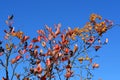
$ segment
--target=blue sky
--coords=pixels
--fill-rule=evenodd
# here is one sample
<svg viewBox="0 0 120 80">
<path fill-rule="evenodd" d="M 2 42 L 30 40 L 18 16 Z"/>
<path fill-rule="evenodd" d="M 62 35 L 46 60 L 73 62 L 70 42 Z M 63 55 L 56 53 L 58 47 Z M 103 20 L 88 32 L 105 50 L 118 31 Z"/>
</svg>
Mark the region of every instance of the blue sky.
<svg viewBox="0 0 120 80">
<path fill-rule="evenodd" d="M 120 5 L 120 1 L 118 0 L 75 0 L 0 0 L 0 39 L 2 39 L 3 35 L 3 29 L 7 28 L 4 21 L 6 20 L 8 15 L 14 14 L 15 18 L 14 19 L 15 23 L 14 25 L 16 29 L 19 29 L 25 32 L 25 34 L 32 36 L 34 36 L 38 34 L 34 32 L 38 29 L 44 28 L 45 23 L 46 24 L 50 26 L 52 26 L 56 23 L 60 23 L 62 24 L 62 28 L 70 26 L 71 27 L 81 27 L 88 21 L 90 13 L 96 13 L 100 15 L 104 18 L 106 18 L 114 21 L 114 24 L 120 24 L 120 8 L 119 10 Z M 100 68 L 94 71 L 94 75 L 95 75 L 93 80 L 98 80 L 96 79 L 101 78 L 104 80 L 119 80 L 120 73 L 120 46 L 119 48 L 120 42 L 120 35 L 119 37 L 120 31 L 120 27 L 116 26 L 106 33 L 104 34 L 104 38 L 109 38 L 109 43 L 102 48 L 96 53 L 92 53 L 95 54 L 99 54 L 100 56 L 100 57 L 97 61 L 99 64 L 100 62 Z"/>
</svg>

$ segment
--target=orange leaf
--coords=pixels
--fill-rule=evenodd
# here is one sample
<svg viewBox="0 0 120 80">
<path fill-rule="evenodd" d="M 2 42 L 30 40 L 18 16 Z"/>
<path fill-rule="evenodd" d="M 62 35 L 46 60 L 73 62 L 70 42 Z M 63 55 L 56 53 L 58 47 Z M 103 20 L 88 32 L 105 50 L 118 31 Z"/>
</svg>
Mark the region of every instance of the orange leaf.
<svg viewBox="0 0 120 80">
<path fill-rule="evenodd" d="M 68 53 L 69 52 L 69 48 L 65 48 L 65 53 Z"/>
<path fill-rule="evenodd" d="M 16 61 L 16 59 L 12 59 L 11 62 L 13 65 Z"/>
<path fill-rule="evenodd" d="M 16 37 L 19 37 L 17 38 L 22 39 L 23 36 L 23 32 L 22 31 L 18 31 L 17 33 L 16 31 Z"/>
</svg>

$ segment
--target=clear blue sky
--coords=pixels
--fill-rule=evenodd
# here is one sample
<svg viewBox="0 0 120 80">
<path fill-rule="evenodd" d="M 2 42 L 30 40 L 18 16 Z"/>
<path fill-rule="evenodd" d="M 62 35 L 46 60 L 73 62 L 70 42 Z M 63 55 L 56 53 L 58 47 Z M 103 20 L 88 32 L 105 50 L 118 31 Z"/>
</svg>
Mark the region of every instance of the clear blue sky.
<svg viewBox="0 0 120 80">
<path fill-rule="evenodd" d="M 7 28 L 4 22 L 7 18 L 8 15 L 14 14 L 15 18 L 14 19 L 15 23 L 14 25 L 16 29 L 19 29 L 25 32 L 27 35 L 34 36 L 36 35 L 35 31 L 38 29 L 44 28 L 44 24 L 47 24 L 51 26 L 56 23 L 62 23 L 63 28 L 66 27 L 70 26 L 71 27 L 75 27 L 77 26 L 82 27 L 88 20 L 89 16 L 91 13 L 95 13 L 99 14 L 105 18 L 110 19 L 114 21 L 114 24 L 120 24 L 120 0 L 0 0 L 0 39 L 2 39 L 3 35 L 3 29 Z M 94 75 L 95 75 L 93 80 L 98 80 L 96 79 L 101 78 L 104 80 L 120 80 L 120 46 L 120 27 L 117 27 L 117 26 L 106 33 L 104 34 L 104 38 L 107 37 L 109 38 L 109 43 L 102 48 L 96 53 L 92 53 L 95 54 L 99 54 L 100 56 L 100 57 L 97 61 L 99 64 L 100 62 L 100 68 L 94 71 Z"/>
</svg>

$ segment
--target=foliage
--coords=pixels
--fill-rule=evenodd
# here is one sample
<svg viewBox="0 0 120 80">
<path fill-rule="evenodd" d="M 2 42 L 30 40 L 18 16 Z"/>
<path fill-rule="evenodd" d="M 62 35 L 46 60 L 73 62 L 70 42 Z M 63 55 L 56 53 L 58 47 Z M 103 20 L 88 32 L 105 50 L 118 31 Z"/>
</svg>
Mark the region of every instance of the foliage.
<svg viewBox="0 0 120 80">
<path fill-rule="evenodd" d="M 8 30 L 4 30 L 5 34 L 4 41 L 0 41 L 0 64 L 3 68 L 6 74 L 3 76 L 2 80 L 11 80 L 16 79 L 21 80 L 19 79 L 26 80 L 34 79 L 45 80 L 57 79 L 61 80 L 65 79 L 67 80 L 71 78 L 76 78 L 82 80 L 91 80 L 93 76 L 92 72 L 95 68 L 99 68 L 99 64 L 93 61 L 97 56 L 94 54 L 89 54 L 89 50 L 93 50 L 98 51 L 103 45 L 107 44 L 108 40 L 108 37 L 107 39 L 103 41 L 101 40 L 103 33 L 107 32 L 112 26 L 113 25 L 112 21 L 108 20 L 102 20 L 102 17 L 96 14 L 91 14 L 90 19 L 89 17 L 89 22 L 87 22 L 83 28 L 80 28 L 76 27 L 72 30 L 69 26 L 68 29 L 61 30 L 61 24 L 55 24 L 54 26 L 54 30 L 50 27 L 47 25 L 45 25 L 45 30 L 41 30 L 43 29 L 37 30 L 38 36 L 30 40 L 30 37 L 25 35 L 24 32 L 20 31 L 21 30 L 16 31 L 12 25 L 13 23 L 13 14 L 12 16 L 8 16 L 8 18 L 6 21 L 7 26 L 9 27 Z M 19 69 L 23 71 L 18 71 Z M 24 66 L 22 65 L 25 64 Z"/>
</svg>

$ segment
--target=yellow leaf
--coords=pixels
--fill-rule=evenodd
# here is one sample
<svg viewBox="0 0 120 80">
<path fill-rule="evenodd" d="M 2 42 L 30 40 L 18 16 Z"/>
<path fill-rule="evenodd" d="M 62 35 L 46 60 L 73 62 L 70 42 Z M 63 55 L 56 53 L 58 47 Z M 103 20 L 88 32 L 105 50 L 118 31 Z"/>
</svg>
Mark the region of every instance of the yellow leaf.
<svg viewBox="0 0 120 80">
<path fill-rule="evenodd" d="M 93 30 L 91 29 L 94 27 L 90 26 L 88 28 L 89 30 Z"/>
<path fill-rule="evenodd" d="M 75 28 L 74 31 L 75 33 L 79 32 L 79 28 Z"/>
<path fill-rule="evenodd" d="M 14 32 L 10 34 L 13 36 L 16 36 L 16 33 Z"/>
<path fill-rule="evenodd" d="M 91 22 L 95 22 L 95 21 L 97 17 L 100 21 L 102 18 L 102 17 L 96 14 L 91 14 L 90 19 Z"/>
<path fill-rule="evenodd" d="M 23 35 L 23 32 L 22 31 L 18 31 L 16 34 L 16 36 L 20 39 L 22 39 Z"/>
<path fill-rule="evenodd" d="M 87 55 L 85 59 L 86 60 L 90 60 L 90 59 Z"/>
<path fill-rule="evenodd" d="M 81 57 L 77 59 L 81 62 L 79 63 L 82 63 L 84 59 L 85 58 Z"/>
<path fill-rule="evenodd" d="M 106 32 L 107 30 L 106 26 L 105 25 L 102 29 L 102 32 Z"/>
<path fill-rule="evenodd" d="M 7 44 L 6 43 L 6 48 L 8 51 L 11 50 L 10 46 Z"/>
</svg>

